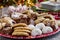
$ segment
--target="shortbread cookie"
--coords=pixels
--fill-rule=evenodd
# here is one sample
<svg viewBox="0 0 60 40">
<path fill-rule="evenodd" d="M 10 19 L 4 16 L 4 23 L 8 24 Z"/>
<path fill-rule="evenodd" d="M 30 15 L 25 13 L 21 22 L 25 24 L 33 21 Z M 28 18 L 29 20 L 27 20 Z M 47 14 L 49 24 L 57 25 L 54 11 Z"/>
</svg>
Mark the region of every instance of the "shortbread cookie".
<svg viewBox="0 0 60 40">
<path fill-rule="evenodd" d="M 19 24 L 14 24 L 13 27 L 27 27 L 27 24 L 23 23 L 17 23 Z"/>
<path fill-rule="evenodd" d="M 14 32 L 25 32 L 30 33 L 32 32 L 28 30 L 24 30 L 18 29 L 20 30 L 14 30 Z"/>
<path fill-rule="evenodd" d="M 26 30 L 30 30 L 30 31 L 32 30 L 28 27 L 15 27 L 14 30 L 20 30 L 18 29 Z"/>
<path fill-rule="evenodd" d="M 17 36 L 29 36 L 29 34 L 25 32 L 13 32 L 12 35 Z"/>
</svg>

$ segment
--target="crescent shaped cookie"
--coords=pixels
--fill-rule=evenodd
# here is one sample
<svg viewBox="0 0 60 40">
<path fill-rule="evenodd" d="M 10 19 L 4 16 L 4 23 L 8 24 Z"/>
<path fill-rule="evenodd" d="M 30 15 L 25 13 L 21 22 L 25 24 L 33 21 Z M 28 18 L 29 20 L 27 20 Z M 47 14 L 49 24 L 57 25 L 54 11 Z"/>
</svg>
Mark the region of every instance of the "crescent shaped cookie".
<svg viewBox="0 0 60 40">
<path fill-rule="evenodd" d="M 51 19 L 49 20 L 54 20 L 53 16 L 51 15 L 46 15 L 42 17 L 47 18 Z"/>
</svg>

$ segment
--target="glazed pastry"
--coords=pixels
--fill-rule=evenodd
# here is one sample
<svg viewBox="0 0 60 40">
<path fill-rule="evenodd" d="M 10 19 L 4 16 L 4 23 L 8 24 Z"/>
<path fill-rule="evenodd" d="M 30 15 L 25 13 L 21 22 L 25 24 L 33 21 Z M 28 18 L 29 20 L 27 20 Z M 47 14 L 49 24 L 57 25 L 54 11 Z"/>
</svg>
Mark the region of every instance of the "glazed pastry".
<svg viewBox="0 0 60 40">
<path fill-rule="evenodd" d="M 45 26 L 44 23 L 40 23 L 36 25 L 36 29 L 37 28 L 42 30 Z"/>
<path fill-rule="evenodd" d="M 14 24 L 13 27 L 27 27 L 27 24 L 23 23 L 16 23 L 18 24 Z"/>
<path fill-rule="evenodd" d="M 43 28 L 42 31 L 44 33 L 48 33 L 53 32 L 53 29 L 51 27 L 47 26 Z"/>
<path fill-rule="evenodd" d="M 17 36 L 29 36 L 29 34 L 25 32 L 13 32 L 12 35 Z"/>
<path fill-rule="evenodd" d="M 33 29 L 31 33 L 32 36 L 37 36 L 42 34 L 42 31 L 40 29 L 36 28 L 37 29 Z"/>
</svg>

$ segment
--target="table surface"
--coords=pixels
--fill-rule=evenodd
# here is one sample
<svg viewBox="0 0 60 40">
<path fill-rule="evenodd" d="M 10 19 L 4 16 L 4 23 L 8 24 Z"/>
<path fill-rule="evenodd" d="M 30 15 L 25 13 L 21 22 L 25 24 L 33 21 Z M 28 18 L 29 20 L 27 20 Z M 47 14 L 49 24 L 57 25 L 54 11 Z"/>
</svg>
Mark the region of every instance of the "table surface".
<svg viewBox="0 0 60 40">
<path fill-rule="evenodd" d="M 57 33 L 57 34 L 47 37 L 39 39 L 33 39 L 36 40 L 60 40 L 60 32 Z M 18 40 L 16 39 L 11 39 L 5 38 L 0 36 L 0 40 Z"/>
</svg>

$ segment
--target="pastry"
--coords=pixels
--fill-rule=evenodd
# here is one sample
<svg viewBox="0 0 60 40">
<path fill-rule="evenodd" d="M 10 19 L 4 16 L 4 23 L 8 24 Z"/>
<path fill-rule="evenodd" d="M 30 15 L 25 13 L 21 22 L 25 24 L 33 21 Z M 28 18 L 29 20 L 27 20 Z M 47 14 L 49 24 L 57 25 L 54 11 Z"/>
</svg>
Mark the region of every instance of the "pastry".
<svg viewBox="0 0 60 40">
<path fill-rule="evenodd" d="M 58 25 L 55 20 L 51 20 L 50 22 L 50 26 L 54 29 L 52 30 L 58 29 Z"/>
<path fill-rule="evenodd" d="M 44 33 L 48 33 L 53 32 L 53 29 L 51 27 L 47 26 L 43 28 L 42 31 Z"/>
<path fill-rule="evenodd" d="M 30 18 L 29 19 L 28 15 L 24 14 L 24 16 L 23 14 L 20 20 L 20 23 L 24 23 L 29 24 Z"/>
<path fill-rule="evenodd" d="M 46 19 L 42 22 L 47 26 L 50 26 L 50 19 Z"/>
<path fill-rule="evenodd" d="M 5 17 L 1 19 L 4 21 L 2 22 L 4 22 L 11 25 L 12 27 L 15 22 L 14 20 L 13 20 L 9 17 Z"/>
<path fill-rule="evenodd" d="M 37 15 L 35 14 L 31 14 L 31 18 L 34 20 L 38 19 L 37 18 Z"/>
<path fill-rule="evenodd" d="M 42 22 L 40 20 L 42 19 L 37 19 L 37 21 L 36 19 L 34 23 L 37 24 Z"/>
<path fill-rule="evenodd" d="M 6 25 L 6 23 L 1 23 L 2 27 L 4 28 Z"/>
<path fill-rule="evenodd" d="M 13 32 L 12 35 L 17 36 L 29 36 L 29 34 L 25 32 Z"/>
<path fill-rule="evenodd" d="M 34 28 L 35 30 L 35 26 L 31 24 L 27 26 L 29 27 L 29 28 L 33 30 Z"/>
<path fill-rule="evenodd" d="M 33 29 L 31 33 L 32 36 L 37 36 L 42 34 L 42 31 L 40 29 L 36 28 L 37 29 Z"/>
<path fill-rule="evenodd" d="M 36 25 L 36 29 L 37 28 L 42 30 L 45 26 L 44 23 L 40 23 Z"/>
<path fill-rule="evenodd" d="M 42 17 L 47 18 L 51 20 L 55 20 L 53 16 L 51 15 L 46 15 Z"/>
<path fill-rule="evenodd" d="M 37 24 L 42 22 L 46 19 L 42 17 L 38 17 L 35 21 L 35 24 Z"/>
</svg>

